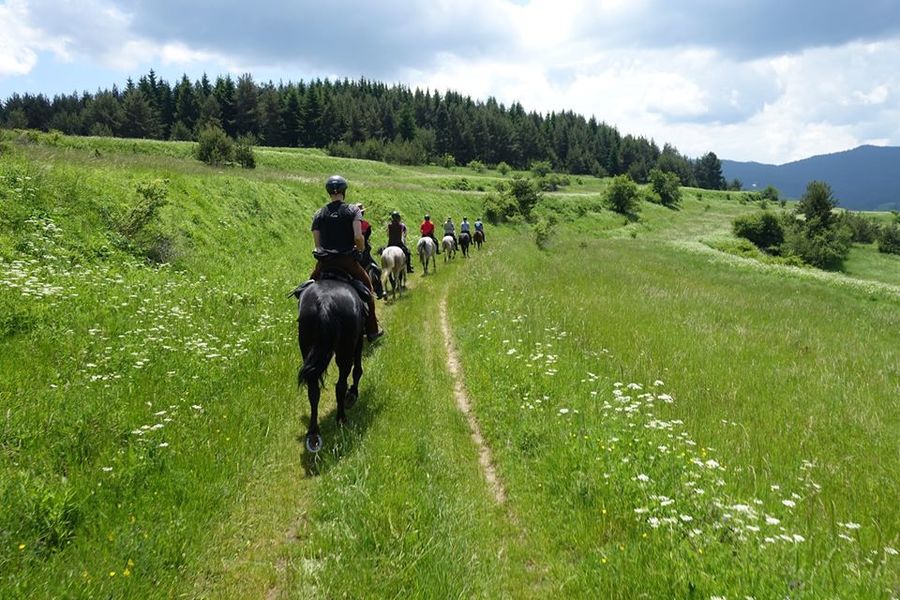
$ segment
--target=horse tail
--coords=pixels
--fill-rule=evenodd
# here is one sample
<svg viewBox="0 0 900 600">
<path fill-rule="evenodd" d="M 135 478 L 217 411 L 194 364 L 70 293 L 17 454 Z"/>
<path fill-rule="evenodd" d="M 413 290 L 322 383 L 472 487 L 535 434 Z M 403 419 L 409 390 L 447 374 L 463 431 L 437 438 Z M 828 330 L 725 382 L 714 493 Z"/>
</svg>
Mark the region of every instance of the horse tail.
<svg viewBox="0 0 900 600">
<path fill-rule="evenodd" d="M 327 368 L 336 350 L 336 346 L 340 331 L 340 322 L 332 312 L 332 305 L 328 302 L 323 302 L 320 308 L 320 314 L 301 322 L 300 327 L 311 340 L 310 348 L 298 373 L 298 386 L 309 385 L 318 380 L 320 387 L 324 386 L 324 381 Z"/>
</svg>

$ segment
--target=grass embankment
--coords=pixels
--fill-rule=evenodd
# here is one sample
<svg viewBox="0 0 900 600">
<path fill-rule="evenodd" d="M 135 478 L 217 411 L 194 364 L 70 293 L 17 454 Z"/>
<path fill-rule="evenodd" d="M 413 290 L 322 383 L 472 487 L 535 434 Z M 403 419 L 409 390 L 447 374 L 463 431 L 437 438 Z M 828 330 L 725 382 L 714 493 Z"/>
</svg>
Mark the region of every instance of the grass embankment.
<svg viewBox="0 0 900 600">
<path fill-rule="evenodd" d="M 470 284 L 455 288 L 451 304 L 477 413 L 507 485 L 511 507 L 545 552 L 553 587 L 575 596 L 614 597 L 745 597 L 891 597 L 898 584 L 898 448 L 900 433 L 898 335 L 900 316 L 897 300 L 877 299 L 829 283 L 742 270 L 653 239 L 591 239 L 565 230 L 547 254 L 539 251 L 522 235 L 491 247 L 492 259 L 471 265 Z"/>
<path fill-rule="evenodd" d="M 322 178 L 337 171 L 351 179 L 351 201 L 365 201 L 380 244 L 381 225 L 395 207 L 414 225 L 421 213 L 476 217 L 481 194 L 448 190 L 462 177 L 489 190 L 497 174 L 396 167 L 289 149 L 259 149 L 255 172 L 207 168 L 188 158 L 189 145 L 3 133 L 0 181 L 0 403 L 6 420 L 0 428 L 0 596 L 136 597 L 421 596 L 541 597 L 558 592 L 589 597 L 892 597 L 900 585 L 895 550 L 898 536 L 898 306 L 895 295 L 798 275 L 791 269 L 745 269 L 694 249 L 702 239 L 727 237 L 733 216 L 755 209 L 723 194 L 690 191 L 678 212 L 644 203 L 640 222 L 628 222 L 601 207 L 602 181 L 588 178 L 546 198 L 543 208 L 564 216 L 550 252 L 538 251 L 528 228 L 489 229 L 489 245 L 465 264 L 445 265 L 384 314 L 390 336 L 365 358 L 362 396 L 346 429 L 335 429 L 331 392 L 322 404 L 325 448 L 317 460 L 301 462 L 306 396 L 296 390 L 295 306 L 282 296 L 310 270 L 308 223 L 322 199 Z M 438 301 L 446 293 L 468 387 L 509 497 L 502 509 L 492 502 L 463 418 L 455 410 L 438 319 Z M 163 189 L 167 202 L 144 222 L 148 196 Z M 874 257 L 868 271 L 890 283 L 889 265 Z M 168 257 L 169 267 L 145 267 L 146 255 Z"/>
<path fill-rule="evenodd" d="M 271 448 L 300 429 L 306 400 L 295 391 L 296 348 L 294 310 L 284 294 L 311 269 L 309 218 L 322 199 L 319 155 L 296 151 L 289 172 L 263 166 L 254 173 L 208 169 L 157 144 L 129 141 L 124 154 L 105 141 L 35 136 L 37 143 L 23 143 L 19 136 L 5 134 L 0 167 L 0 401 L 5 419 L 1 431 L 0 595 L 167 596 L 176 593 L 200 568 L 195 561 L 209 542 L 209 530 L 245 498 L 248 480 L 273 456 Z M 385 215 L 395 205 L 446 212 L 470 205 L 465 195 L 439 190 L 418 193 L 381 187 L 366 195 L 363 172 L 374 167 L 361 161 L 326 161 L 323 172 L 343 170 L 356 186 L 351 191 Z M 167 202 L 151 212 L 138 187 L 149 183 Z M 145 255 L 165 256 L 172 266 L 145 267 Z"/>
</svg>

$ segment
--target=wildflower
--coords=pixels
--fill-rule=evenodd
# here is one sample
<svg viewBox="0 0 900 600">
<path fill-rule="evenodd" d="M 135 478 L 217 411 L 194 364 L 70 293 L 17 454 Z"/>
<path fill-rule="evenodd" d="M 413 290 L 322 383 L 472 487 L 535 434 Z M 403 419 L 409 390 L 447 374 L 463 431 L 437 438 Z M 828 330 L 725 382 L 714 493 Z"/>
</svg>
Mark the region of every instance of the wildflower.
<svg viewBox="0 0 900 600">
<path fill-rule="evenodd" d="M 784 499 L 780 502 L 785 506 L 792 508 L 796 506 L 796 504 L 793 500 L 785 499 Z"/>
<path fill-rule="evenodd" d="M 780 522 L 780 520 L 774 517 L 767 515 L 765 517 L 766 524 L 771 525 L 778 525 Z"/>
<path fill-rule="evenodd" d="M 898 551 L 892 547 L 884 547 L 884 552 L 889 555 L 896 556 L 898 553 Z"/>
<path fill-rule="evenodd" d="M 643 482 L 647 482 L 651 479 L 646 474 L 640 473 L 642 474 L 637 475 L 636 479 L 639 481 Z"/>
<path fill-rule="evenodd" d="M 570 412 L 568 408 L 560 408 L 559 410 L 559 414 L 562 415 L 568 414 Z"/>
<path fill-rule="evenodd" d="M 857 530 L 861 528 L 861 524 L 852 522 L 848 522 L 843 525 L 848 529 L 853 530 Z"/>
<path fill-rule="evenodd" d="M 26 545 L 24 543 L 20 543 L 18 547 L 19 550 L 21 551 L 25 549 Z"/>
<path fill-rule="evenodd" d="M 111 472 L 113 469 L 113 467 L 105 466 L 106 467 L 101 467 L 101 470 L 105 472 Z"/>
</svg>

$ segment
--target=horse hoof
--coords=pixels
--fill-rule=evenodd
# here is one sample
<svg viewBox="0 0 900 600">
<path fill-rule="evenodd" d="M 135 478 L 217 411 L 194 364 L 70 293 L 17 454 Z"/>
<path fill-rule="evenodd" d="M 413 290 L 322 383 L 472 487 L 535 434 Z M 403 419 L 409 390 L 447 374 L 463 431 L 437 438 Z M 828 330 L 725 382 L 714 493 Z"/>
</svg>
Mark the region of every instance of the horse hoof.
<svg viewBox="0 0 900 600">
<path fill-rule="evenodd" d="M 322 449 L 323 442 L 322 438 L 320 434 L 315 434 L 315 436 L 308 435 L 306 436 L 305 443 L 306 449 L 311 453 L 317 453 Z"/>
<path fill-rule="evenodd" d="M 345 397 L 345 403 L 346 407 L 350 408 L 355 404 L 358 398 L 357 394 L 350 392 L 349 391 Z"/>
</svg>

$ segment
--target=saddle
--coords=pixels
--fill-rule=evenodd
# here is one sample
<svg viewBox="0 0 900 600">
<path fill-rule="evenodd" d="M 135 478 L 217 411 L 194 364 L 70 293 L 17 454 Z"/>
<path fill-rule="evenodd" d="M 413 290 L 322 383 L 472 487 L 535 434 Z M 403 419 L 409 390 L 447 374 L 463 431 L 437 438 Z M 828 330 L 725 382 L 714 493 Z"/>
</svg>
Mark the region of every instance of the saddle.
<svg viewBox="0 0 900 600">
<path fill-rule="evenodd" d="M 357 293 L 368 311 L 368 303 L 371 295 L 367 286 L 343 271 L 332 269 L 327 269 L 322 271 L 320 276 L 320 280 L 324 280 L 328 279 L 342 282 L 351 285 Z M 296 287 L 288 296 L 293 296 L 299 300 L 306 289 L 317 282 L 310 278 Z"/>
</svg>

